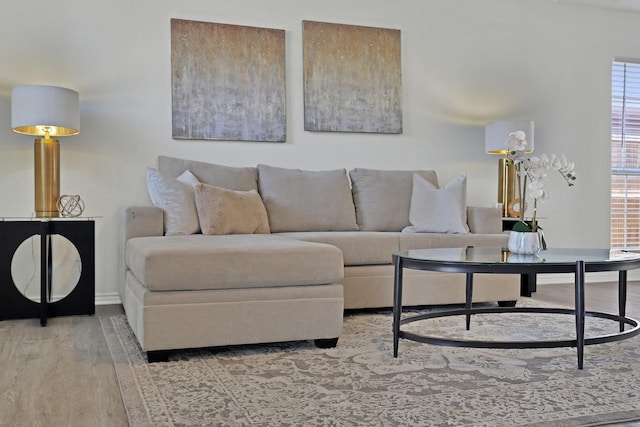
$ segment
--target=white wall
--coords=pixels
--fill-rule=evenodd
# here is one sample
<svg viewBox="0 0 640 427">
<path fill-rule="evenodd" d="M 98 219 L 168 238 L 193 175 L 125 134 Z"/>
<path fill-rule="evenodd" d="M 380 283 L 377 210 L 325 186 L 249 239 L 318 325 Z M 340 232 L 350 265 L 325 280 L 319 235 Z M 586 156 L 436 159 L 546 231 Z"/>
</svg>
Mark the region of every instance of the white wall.
<svg viewBox="0 0 640 427">
<path fill-rule="evenodd" d="M 556 246 L 608 247 L 610 66 L 615 56 L 640 58 L 640 14 L 572 5 L 548 0 L 336 0 L 311 1 L 297 0 L 101 0 L 23 0 L 1 4 L 0 20 L 0 216 L 30 215 L 33 209 L 33 167 L 32 138 L 15 134 L 10 130 L 10 90 L 21 84 L 48 84 L 69 87 L 81 92 L 81 134 L 61 140 L 62 194 L 80 194 L 86 203 L 86 214 L 101 216 L 97 223 L 97 302 L 114 299 L 119 280 L 121 211 L 128 204 L 149 203 L 144 180 L 146 166 L 154 166 L 157 155 L 162 154 L 233 165 L 271 164 L 276 166 L 318 169 L 363 167 L 378 168 L 435 168 L 443 184 L 463 170 L 469 174 L 468 203 L 489 206 L 496 202 L 497 158 L 483 154 L 485 122 L 512 117 L 536 121 L 535 151 L 568 155 L 575 162 L 579 180 L 573 189 L 566 188 L 559 176 L 550 179 L 552 198 L 539 207 L 549 243 Z M 180 141 L 171 139 L 170 18 L 177 18 L 285 29 L 287 56 L 287 143 Z M 304 132 L 303 123 L 302 61 L 302 19 L 400 29 L 402 33 L 402 53 L 404 134 L 400 135 L 377 135 Z"/>
</svg>

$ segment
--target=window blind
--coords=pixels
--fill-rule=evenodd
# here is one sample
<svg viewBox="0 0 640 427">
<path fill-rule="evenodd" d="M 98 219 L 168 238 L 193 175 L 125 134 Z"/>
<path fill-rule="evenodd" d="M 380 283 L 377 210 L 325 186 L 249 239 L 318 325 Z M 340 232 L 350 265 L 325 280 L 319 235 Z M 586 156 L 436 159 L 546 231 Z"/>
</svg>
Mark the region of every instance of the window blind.
<svg viewBox="0 0 640 427">
<path fill-rule="evenodd" d="M 611 250 L 630 249 L 640 249 L 640 62 L 614 61 L 612 68 L 611 146 Z"/>
</svg>

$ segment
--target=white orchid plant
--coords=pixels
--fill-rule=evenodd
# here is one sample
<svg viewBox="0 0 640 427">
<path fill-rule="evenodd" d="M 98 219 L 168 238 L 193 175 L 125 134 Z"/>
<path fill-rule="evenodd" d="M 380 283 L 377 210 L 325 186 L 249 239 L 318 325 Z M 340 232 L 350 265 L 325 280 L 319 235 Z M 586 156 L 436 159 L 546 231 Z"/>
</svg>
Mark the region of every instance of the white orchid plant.
<svg viewBox="0 0 640 427">
<path fill-rule="evenodd" d="M 554 154 L 549 157 L 545 154 L 528 158 L 523 157 L 528 146 L 525 131 L 510 132 L 506 143 L 508 150 L 506 155 L 507 163 L 514 165 L 516 173 L 518 197 L 520 201 L 520 221 L 514 225 L 513 230 L 524 232 L 537 232 L 542 229 L 538 225 L 536 220 L 538 200 L 548 199 L 549 194 L 545 187 L 545 183 L 548 177 L 547 171 L 552 170 L 559 172 L 571 188 L 576 178 L 573 162 L 568 161 L 564 155 L 558 157 Z M 525 222 L 524 217 L 526 195 L 533 200 L 533 211 L 532 218 L 530 223 Z"/>
</svg>

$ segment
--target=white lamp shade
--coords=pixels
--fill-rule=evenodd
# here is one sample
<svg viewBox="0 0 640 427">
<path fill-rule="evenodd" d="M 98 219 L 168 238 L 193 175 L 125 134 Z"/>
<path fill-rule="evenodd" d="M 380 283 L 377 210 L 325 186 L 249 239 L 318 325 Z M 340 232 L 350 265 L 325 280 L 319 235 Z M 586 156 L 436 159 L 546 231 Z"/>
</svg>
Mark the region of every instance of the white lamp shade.
<svg viewBox="0 0 640 427">
<path fill-rule="evenodd" d="M 59 87 L 40 85 L 17 86 L 11 92 L 11 112 L 12 128 L 15 132 L 30 135 L 44 135 L 48 129 L 50 136 L 65 136 L 78 134 L 80 130 L 79 95 L 77 91 Z"/>
<path fill-rule="evenodd" d="M 530 153 L 534 151 L 534 122 L 526 120 L 515 120 L 511 121 L 498 121 L 490 122 L 485 125 L 485 152 L 489 154 L 507 154 L 507 143 L 510 133 L 516 131 L 524 131 L 526 135 L 527 144 L 525 152 Z"/>
</svg>

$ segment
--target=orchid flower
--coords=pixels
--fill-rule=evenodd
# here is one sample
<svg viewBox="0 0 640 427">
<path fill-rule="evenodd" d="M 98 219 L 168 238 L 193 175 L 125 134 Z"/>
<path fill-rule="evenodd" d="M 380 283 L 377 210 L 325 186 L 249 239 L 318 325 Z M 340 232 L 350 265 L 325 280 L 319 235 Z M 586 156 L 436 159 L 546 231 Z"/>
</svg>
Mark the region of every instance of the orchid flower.
<svg viewBox="0 0 640 427">
<path fill-rule="evenodd" d="M 547 171 L 552 170 L 559 172 L 569 186 L 573 186 L 576 176 L 573 162 L 568 161 L 564 155 L 560 156 L 553 154 L 549 157 L 545 154 L 528 158 L 523 157 L 527 146 L 526 135 L 524 131 L 514 131 L 509 134 L 506 143 L 508 150 L 506 157 L 508 162 L 514 165 L 516 170 L 519 196 L 521 200 L 520 221 L 523 225 L 519 231 L 537 231 L 538 227 L 536 222 L 537 206 L 537 201 L 548 198 L 549 194 L 544 186 L 548 176 Z M 533 215 L 530 227 L 524 221 L 524 200 L 526 196 L 533 199 Z"/>
</svg>

